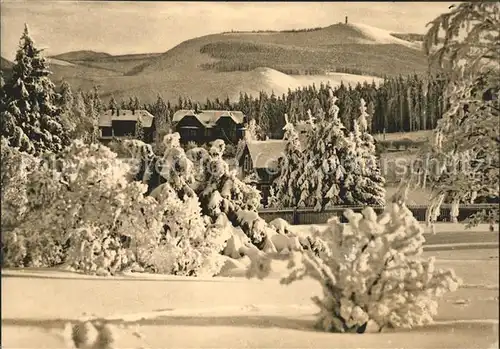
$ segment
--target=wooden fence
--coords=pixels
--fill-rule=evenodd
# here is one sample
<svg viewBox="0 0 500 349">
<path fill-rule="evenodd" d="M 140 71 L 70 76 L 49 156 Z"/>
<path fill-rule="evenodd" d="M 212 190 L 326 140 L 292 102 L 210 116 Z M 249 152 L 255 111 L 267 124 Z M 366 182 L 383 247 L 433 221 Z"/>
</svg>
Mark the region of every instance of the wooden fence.
<svg viewBox="0 0 500 349">
<path fill-rule="evenodd" d="M 342 215 L 345 209 L 349 208 L 356 212 L 360 212 L 365 207 L 357 206 L 341 206 L 319 212 L 309 209 L 295 209 L 291 208 L 285 209 L 279 209 L 265 208 L 259 210 L 259 214 L 265 221 L 269 222 L 277 218 L 281 218 L 291 224 L 297 225 L 306 224 L 325 224 L 329 218 L 335 216 L 339 217 L 341 222 L 347 222 L 346 218 Z M 458 221 L 463 221 L 473 214 L 486 209 L 487 210 L 498 208 L 497 204 L 474 204 L 460 206 L 459 210 Z M 427 206 L 423 205 L 406 206 L 411 210 L 415 218 L 421 222 L 425 221 Z M 445 222 L 450 221 L 450 216 L 451 204 L 445 204 L 441 206 L 438 222 Z M 379 214 L 383 211 L 384 207 L 374 207 L 375 212 Z"/>
</svg>

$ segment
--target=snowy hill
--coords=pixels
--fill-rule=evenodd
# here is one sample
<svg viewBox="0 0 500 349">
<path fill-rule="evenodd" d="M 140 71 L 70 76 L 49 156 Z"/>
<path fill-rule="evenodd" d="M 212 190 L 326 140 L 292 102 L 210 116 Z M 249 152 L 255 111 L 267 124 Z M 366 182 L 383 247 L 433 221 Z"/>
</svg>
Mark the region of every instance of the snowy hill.
<svg viewBox="0 0 500 349">
<path fill-rule="evenodd" d="M 354 23 L 352 24 L 348 24 L 360 32 L 361 34 L 369 39 L 366 43 L 377 44 L 395 44 L 400 45 L 411 48 L 417 49 L 421 49 L 421 44 L 416 42 L 412 42 L 395 37 L 391 32 L 378 28 L 364 24 L 358 23 Z"/>
<path fill-rule="evenodd" d="M 180 96 L 203 101 L 207 98 L 236 98 L 240 92 L 255 93 L 260 91 L 280 93 L 293 88 L 323 81 L 329 81 L 333 84 L 341 80 L 353 83 L 374 80 L 375 76 L 393 76 L 399 74 L 425 73 L 428 69 L 425 55 L 412 43 L 393 36 L 387 31 L 361 24 L 347 24 L 339 23 L 323 28 L 306 30 L 275 32 L 234 32 L 209 35 L 188 40 L 161 54 L 157 53 L 115 56 L 90 50 L 65 53 L 52 57 L 53 81 L 57 84 L 66 79 L 76 91 L 80 88 L 87 90 L 98 84 L 105 100 L 113 93 L 117 99 L 137 96 L 142 102 L 153 102 L 159 92 L 164 99 L 175 100 Z M 331 77 L 331 72 L 339 74 Z"/>
</svg>

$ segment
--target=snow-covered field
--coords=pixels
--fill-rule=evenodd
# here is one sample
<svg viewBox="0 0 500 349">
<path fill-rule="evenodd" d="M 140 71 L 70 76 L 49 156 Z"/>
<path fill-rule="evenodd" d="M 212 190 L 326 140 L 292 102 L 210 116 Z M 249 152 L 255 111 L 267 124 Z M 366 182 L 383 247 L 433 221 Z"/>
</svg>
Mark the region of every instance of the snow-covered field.
<svg viewBox="0 0 500 349">
<path fill-rule="evenodd" d="M 309 279 L 287 286 L 280 286 L 278 277 L 284 265 L 274 264 L 275 273 L 264 281 L 234 277 L 242 274 L 240 270 L 227 271 L 228 276 L 209 279 L 195 279 L 146 275 L 109 278 L 85 277 L 65 272 L 49 271 L 3 271 L 2 342 L 4 348 L 66 348 L 62 331 L 66 323 L 84 317 L 100 317 L 108 319 L 115 327 L 116 345 L 112 348 L 455 348 L 496 348 L 498 344 L 498 249 L 426 252 L 437 257 L 437 266 L 452 267 L 464 281 L 464 286 L 457 291 L 449 294 L 440 303 L 440 311 L 434 325 L 409 331 L 401 330 L 376 334 L 334 334 L 318 332 L 312 328 L 316 310 L 309 298 L 320 293 L 320 285 Z"/>
<path fill-rule="evenodd" d="M 361 23 L 351 23 L 349 25 L 357 30 L 370 40 L 365 43 L 382 44 L 397 44 L 416 49 L 420 50 L 423 46 L 419 43 L 415 42 L 411 42 L 394 37 L 389 31 L 371 26 Z"/>
<path fill-rule="evenodd" d="M 365 82 L 371 83 L 373 80 L 377 85 L 384 80 L 373 76 L 367 76 L 343 73 L 331 72 L 326 75 L 289 75 L 267 67 L 261 67 L 247 73 L 246 80 L 247 85 L 250 83 L 255 88 L 245 88 L 253 95 L 258 95 L 263 90 L 272 91 L 277 95 L 287 93 L 288 89 L 294 89 L 306 87 L 313 84 L 318 86 L 322 83 L 326 84 L 329 83 L 332 87 L 339 86 L 341 83 L 354 85 Z M 237 100 L 239 94 L 234 96 Z"/>
</svg>

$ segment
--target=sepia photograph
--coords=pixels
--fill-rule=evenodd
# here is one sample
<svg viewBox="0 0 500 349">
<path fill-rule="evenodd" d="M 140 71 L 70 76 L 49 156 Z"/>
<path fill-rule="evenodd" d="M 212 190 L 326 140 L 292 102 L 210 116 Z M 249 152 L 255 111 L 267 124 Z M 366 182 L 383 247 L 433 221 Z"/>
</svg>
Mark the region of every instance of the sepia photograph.
<svg viewBox="0 0 500 349">
<path fill-rule="evenodd" d="M 0 0 L 1 48 L 0 94 L 1 236 L 1 347 L 8 349 L 182 349 L 187 348 L 252 349 L 495 349 L 499 347 L 500 75 L 500 3 L 495 1 L 449 2 L 401 1 L 362 2 L 188 1 L 128 1 Z"/>
</svg>

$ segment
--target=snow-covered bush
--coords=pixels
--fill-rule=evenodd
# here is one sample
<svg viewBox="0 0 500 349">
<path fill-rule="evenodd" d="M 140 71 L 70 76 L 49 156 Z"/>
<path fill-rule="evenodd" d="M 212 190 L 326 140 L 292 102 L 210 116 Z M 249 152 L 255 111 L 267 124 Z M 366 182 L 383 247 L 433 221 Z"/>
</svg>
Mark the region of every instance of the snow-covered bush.
<svg viewBox="0 0 500 349">
<path fill-rule="evenodd" d="M 422 259 L 423 230 L 410 211 L 402 203 L 393 203 L 378 217 L 372 208 L 365 208 L 361 214 L 347 210 L 343 213 L 350 222 L 346 225 L 339 223 L 337 217 L 330 219 L 327 230 L 317 232 L 326 245 L 317 257 L 312 251 L 294 252 L 289 263 L 289 274 L 280 281 L 287 284 L 308 276 L 318 280 L 323 287 L 323 298 L 314 297 L 313 301 L 320 307 L 317 324 L 323 331 L 364 333 L 367 328 L 381 330 L 385 327 L 400 327 L 409 328 L 430 323 L 437 310 L 437 299 L 447 292 L 455 290 L 460 282 L 451 270 L 435 270 L 433 257 L 427 260 Z M 269 271 L 270 256 L 253 263 L 249 269 L 249 276 L 265 277 Z"/>
<path fill-rule="evenodd" d="M 89 146 L 80 141 L 76 141 L 57 158 L 48 158 L 29 173 L 26 183 L 27 200 L 26 205 L 26 212 L 21 223 L 11 232 L 4 237 L 4 262 L 6 266 L 25 266 L 44 267 L 53 266 L 64 262 L 68 267 L 89 273 L 107 274 L 115 272 L 127 267 L 139 260 L 141 253 L 155 245 L 162 228 L 162 209 L 152 197 L 144 197 L 147 186 L 131 180 L 131 168 L 106 147 L 95 144 Z"/>
<path fill-rule="evenodd" d="M 224 248 L 229 237 L 224 230 L 219 231 L 220 222 L 208 225 L 201 213 L 198 198 L 186 196 L 181 200 L 170 184 L 166 183 L 152 194 L 164 208 L 164 229 L 159 244 L 150 255 L 149 264 L 156 272 L 168 274 L 194 276 L 205 275 L 214 276 L 222 266 L 222 261 L 220 253 Z"/>
<path fill-rule="evenodd" d="M 164 182 L 152 191 L 151 195 L 163 209 L 164 215 L 162 222 L 164 227 L 159 244 L 149 257 L 148 262 L 153 271 L 170 274 L 195 276 L 216 274 L 222 266 L 222 260 L 220 255 L 229 237 L 226 231 L 219 231 L 220 222 L 215 219 L 213 223 L 203 215 L 198 197 L 195 192 L 196 184 L 204 179 L 204 175 L 195 164 L 205 164 L 208 154 L 204 148 L 193 148 L 186 153 L 179 143 L 180 138 L 178 133 L 165 136 L 164 141 L 164 154 L 158 161 L 159 167 L 156 169 Z"/>
<path fill-rule="evenodd" d="M 21 151 L 17 148 L 11 147 L 6 139 L 2 136 L 0 149 L 1 155 L 0 161 L 1 167 L 1 200 L 2 214 L 1 221 L 2 233 L 8 231 L 15 227 L 22 220 L 27 208 L 27 199 L 26 185 L 30 171 L 37 167 L 40 160 L 29 154 Z"/>
</svg>

